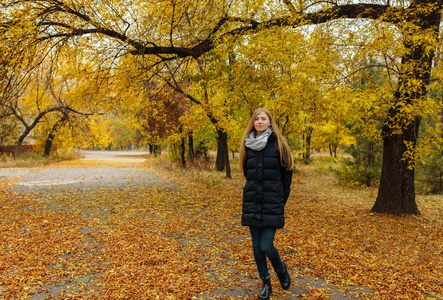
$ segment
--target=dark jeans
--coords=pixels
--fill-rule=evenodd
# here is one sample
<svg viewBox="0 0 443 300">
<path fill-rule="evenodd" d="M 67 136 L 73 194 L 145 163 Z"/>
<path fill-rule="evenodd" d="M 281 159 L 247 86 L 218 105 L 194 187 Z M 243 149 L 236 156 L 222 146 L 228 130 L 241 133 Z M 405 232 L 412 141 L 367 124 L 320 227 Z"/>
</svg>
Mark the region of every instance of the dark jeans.
<svg viewBox="0 0 443 300">
<path fill-rule="evenodd" d="M 257 227 L 249 226 L 252 239 L 253 252 L 259 275 L 262 279 L 270 276 L 268 270 L 266 257 L 268 257 L 274 269 L 278 269 L 284 267 L 282 262 L 279 254 L 276 248 L 274 247 L 273 242 L 275 236 L 276 230 L 275 228 L 263 227 Z"/>
</svg>

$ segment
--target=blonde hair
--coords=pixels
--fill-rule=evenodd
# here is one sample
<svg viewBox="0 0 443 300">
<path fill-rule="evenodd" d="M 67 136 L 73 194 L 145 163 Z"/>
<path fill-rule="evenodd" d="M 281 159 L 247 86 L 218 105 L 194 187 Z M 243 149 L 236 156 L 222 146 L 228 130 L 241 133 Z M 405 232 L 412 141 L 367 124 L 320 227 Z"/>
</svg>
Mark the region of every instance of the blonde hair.
<svg viewBox="0 0 443 300">
<path fill-rule="evenodd" d="M 281 133 L 276 124 L 271 114 L 268 109 L 264 108 L 258 108 L 253 114 L 246 128 L 242 137 L 240 145 L 239 158 L 239 165 L 242 170 L 245 160 L 246 154 L 245 139 L 248 134 L 253 131 L 255 132 L 254 123 L 256 117 L 259 113 L 264 112 L 268 117 L 270 121 L 270 126 L 272 131 L 276 134 L 277 138 L 277 142 L 278 148 L 280 155 L 280 163 L 288 169 L 292 169 L 293 165 L 293 162 L 290 148 L 286 140 Z"/>
</svg>

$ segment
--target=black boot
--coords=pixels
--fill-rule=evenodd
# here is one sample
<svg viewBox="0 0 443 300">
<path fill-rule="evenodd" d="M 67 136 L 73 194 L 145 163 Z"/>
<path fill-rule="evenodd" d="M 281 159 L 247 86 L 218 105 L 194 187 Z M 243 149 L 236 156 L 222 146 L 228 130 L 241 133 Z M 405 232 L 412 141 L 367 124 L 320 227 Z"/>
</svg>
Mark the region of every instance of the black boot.
<svg viewBox="0 0 443 300">
<path fill-rule="evenodd" d="M 267 277 L 263 279 L 262 277 L 263 287 L 262 285 L 262 290 L 258 296 L 258 299 L 263 300 L 268 300 L 270 295 L 272 294 L 272 288 L 270 278 L 270 276 Z"/>
<path fill-rule="evenodd" d="M 291 283 L 291 279 L 287 269 L 286 263 L 282 262 L 283 264 L 283 268 L 277 269 L 275 270 L 277 274 L 281 284 L 281 286 L 284 290 L 288 290 L 290 287 Z"/>
</svg>

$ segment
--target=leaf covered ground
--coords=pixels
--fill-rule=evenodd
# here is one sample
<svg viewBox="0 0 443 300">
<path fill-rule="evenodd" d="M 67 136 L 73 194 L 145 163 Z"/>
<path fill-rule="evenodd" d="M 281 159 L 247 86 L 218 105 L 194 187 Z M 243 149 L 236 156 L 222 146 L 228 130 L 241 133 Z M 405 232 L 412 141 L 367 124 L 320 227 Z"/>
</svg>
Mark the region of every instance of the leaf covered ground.
<svg viewBox="0 0 443 300">
<path fill-rule="evenodd" d="M 61 184 L 38 190 L 14 189 L 21 176 L 1 180 L 0 199 L 0 299 L 254 299 L 259 287 L 247 228 L 240 227 L 241 195 L 244 179 L 234 166 L 233 179 L 225 180 L 223 174 L 197 167 L 186 171 L 164 161 L 151 159 L 142 164 L 107 163 L 106 172 L 117 172 L 121 182 L 103 184 L 100 180 L 85 186 Z M 294 286 L 287 292 L 282 292 L 274 275 L 274 299 L 332 299 L 332 287 L 339 291 L 343 298 L 394 299 L 443 299 L 443 196 L 417 196 L 418 205 L 422 215 L 397 217 L 369 213 L 376 196 L 376 189 L 351 189 L 337 185 L 335 177 L 317 166 L 298 165 L 286 211 L 286 227 L 277 233 L 276 244 L 294 276 Z M 103 168 L 104 161 L 74 161 L 43 168 L 72 172 L 85 168 Z M 139 176 L 144 173 L 157 173 L 157 179 Z M 314 284 L 320 281 L 326 284 Z"/>
</svg>

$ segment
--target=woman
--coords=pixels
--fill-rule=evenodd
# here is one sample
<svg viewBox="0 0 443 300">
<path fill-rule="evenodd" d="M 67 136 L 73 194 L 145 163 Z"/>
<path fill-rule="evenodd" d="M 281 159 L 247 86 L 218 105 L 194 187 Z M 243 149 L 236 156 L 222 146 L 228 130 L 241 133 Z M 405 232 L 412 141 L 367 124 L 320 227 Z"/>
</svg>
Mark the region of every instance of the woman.
<svg viewBox="0 0 443 300">
<path fill-rule="evenodd" d="M 247 181 L 243 190 L 242 225 L 249 226 L 252 240 L 253 253 L 259 275 L 263 283 L 258 299 L 269 299 L 272 289 L 267 264 L 268 257 L 280 281 L 282 288 L 286 290 L 290 287 L 291 281 L 286 264 L 282 262 L 279 254 L 273 243 L 276 230 L 284 227 L 284 207 L 289 196 L 292 179 L 292 159 L 289 145 L 278 129 L 269 111 L 264 108 L 259 108 L 254 113 L 245 131 L 241 141 L 240 150 L 239 164 L 243 171 Z"/>
</svg>

